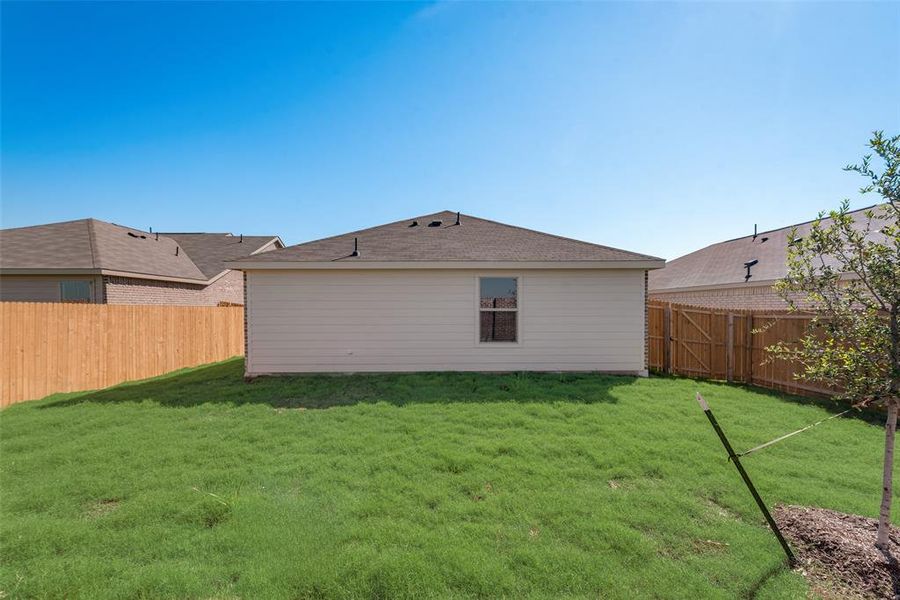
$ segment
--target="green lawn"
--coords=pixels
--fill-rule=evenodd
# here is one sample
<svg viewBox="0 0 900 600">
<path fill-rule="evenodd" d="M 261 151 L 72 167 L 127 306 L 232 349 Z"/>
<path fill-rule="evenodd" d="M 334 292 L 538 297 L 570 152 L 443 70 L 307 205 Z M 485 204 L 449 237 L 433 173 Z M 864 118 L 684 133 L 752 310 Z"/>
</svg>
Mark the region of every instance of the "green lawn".
<svg viewBox="0 0 900 600">
<path fill-rule="evenodd" d="M 0 597 L 357 598 L 421 597 L 794 598 L 807 594 L 804 579 L 784 568 L 781 552 L 692 396 L 701 390 L 739 450 L 826 416 L 833 409 L 739 387 L 677 379 L 545 374 L 541 375 L 430 374 L 264 379 L 245 385 L 240 361 L 236 360 L 94 393 L 60 395 L 14 406 L 0 412 L 0 543 Z M 767 502 L 807 504 L 874 516 L 879 504 L 883 431 L 862 419 L 841 417 L 745 460 Z"/>
</svg>

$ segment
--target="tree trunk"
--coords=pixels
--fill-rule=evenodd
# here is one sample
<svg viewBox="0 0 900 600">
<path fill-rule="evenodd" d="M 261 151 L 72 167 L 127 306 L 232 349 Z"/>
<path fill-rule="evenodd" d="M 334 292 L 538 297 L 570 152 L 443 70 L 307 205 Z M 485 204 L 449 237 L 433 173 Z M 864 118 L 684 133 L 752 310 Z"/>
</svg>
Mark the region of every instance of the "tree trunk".
<svg viewBox="0 0 900 600">
<path fill-rule="evenodd" d="M 883 492 L 876 541 L 876 547 L 886 550 L 889 542 L 892 490 L 893 457 L 898 411 L 897 401 L 892 399 L 887 406 L 887 417 L 885 435 L 885 446 L 883 480 Z"/>
</svg>

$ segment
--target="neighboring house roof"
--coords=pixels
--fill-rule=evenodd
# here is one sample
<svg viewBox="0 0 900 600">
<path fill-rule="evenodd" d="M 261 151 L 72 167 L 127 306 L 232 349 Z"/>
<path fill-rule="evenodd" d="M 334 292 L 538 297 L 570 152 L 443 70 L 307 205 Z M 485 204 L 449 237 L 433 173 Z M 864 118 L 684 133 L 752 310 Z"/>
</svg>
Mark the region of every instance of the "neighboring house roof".
<svg viewBox="0 0 900 600">
<path fill-rule="evenodd" d="M 226 262 L 248 256 L 259 251 L 269 244 L 274 242 L 277 248 L 285 246 L 277 236 L 236 236 L 229 233 L 160 233 L 175 240 L 185 250 L 192 260 L 207 278 L 211 278 L 228 269 Z"/>
<path fill-rule="evenodd" d="M 668 262 L 664 268 L 650 273 L 648 287 L 651 292 L 671 291 L 696 288 L 748 286 L 769 284 L 787 275 L 786 258 L 792 230 L 796 228 L 796 235 L 801 238 L 808 234 L 813 221 L 802 223 L 739 238 L 713 244 Z M 868 207 L 850 213 L 859 228 L 865 227 L 864 212 L 874 207 Z M 745 280 L 747 270 L 744 263 L 754 260 L 758 261 L 751 269 L 751 279 Z M 880 222 L 873 222 L 873 236 L 882 236 Z M 832 221 L 826 218 L 821 221 L 825 226 Z"/>
<path fill-rule="evenodd" d="M 63 222 L 37 226 L 0 230 L 0 268 L 53 268 L 62 266 L 75 269 L 92 269 L 96 268 L 93 246 L 91 239 L 89 219 L 75 221 Z"/>
<path fill-rule="evenodd" d="M 20 273 L 37 273 L 57 271 L 114 274 L 124 274 L 146 278 L 156 278 L 205 283 L 217 274 L 208 275 L 203 269 L 213 266 L 212 252 L 204 252 L 201 263 L 197 264 L 179 241 L 169 236 L 154 234 L 94 219 L 82 219 L 74 221 L 0 230 L 0 271 Z M 222 261 L 258 250 L 264 244 L 251 244 L 244 245 L 245 253 L 223 252 Z M 265 238 L 267 243 L 278 238 L 270 236 Z"/>
<path fill-rule="evenodd" d="M 562 263 L 624 263 L 639 268 L 656 268 L 663 265 L 662 259 L 650 256 L 539 232 L 462 214 L 458 225 L 456 212 L 443 211 L 293 246 L 228 263 L 235 268 L 287 268 L 292 264 L 311 269 L 313 265 L 332 268 L 361 267 L 389 263 L 393 266 L 403 263 Z M 358 241 L 359 256 L 353 256 L 354 240 Z"/>
</svg>

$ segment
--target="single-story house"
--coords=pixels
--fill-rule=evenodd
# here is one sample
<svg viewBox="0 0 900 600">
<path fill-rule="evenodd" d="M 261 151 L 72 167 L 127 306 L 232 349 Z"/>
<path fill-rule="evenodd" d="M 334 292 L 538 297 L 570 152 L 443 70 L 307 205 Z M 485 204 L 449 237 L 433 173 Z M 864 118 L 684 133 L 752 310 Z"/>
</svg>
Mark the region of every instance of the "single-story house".
<svg viewBox="0 0 900 600">
<path fill-rule="evenodd" d="M 225 233 L 189 233 L 167 234 L 147 232 L 94 219 L 72 221 L 0 230 L 0 301 L 197 305 L 243 304 L 243 275 L 225 266 L 226 261 L 285 247 L 278 236 L 236 236 Z"/>
<path fill-rule="evenodd" d="M 787 303 L 773 290 L 773 285 L 787 274 L 786 262 L 788 249 L 794 235 L 801 238 L 809 233 L 811 221 L 713 244 L 668 262 L 664 268 L 651 272 L 649 278 L 649 299 L 713 308 L 731 309 L 782 310 L 787 308 Z M 872 206 L 849 213 L 860 228 L 865 226 L 865 213 Z M 876 220 L 870 235 L 881 237 L 880 226 Z M 827 227 L 831 220 L 827 218 L 822 220 L 822 225 Z"/>
<path fill-rule="evenodd" d="M 302 244 L 230 262 L 228 266 L 245 272 L 246 355 L 245 368 L 248 377 L 264 374 L 323 372 L 473 371 L 592 371 L 647 374 L 646 276 L 649 270 L 663 267 L 663 259 L 445 211 Z"/>
</svg>

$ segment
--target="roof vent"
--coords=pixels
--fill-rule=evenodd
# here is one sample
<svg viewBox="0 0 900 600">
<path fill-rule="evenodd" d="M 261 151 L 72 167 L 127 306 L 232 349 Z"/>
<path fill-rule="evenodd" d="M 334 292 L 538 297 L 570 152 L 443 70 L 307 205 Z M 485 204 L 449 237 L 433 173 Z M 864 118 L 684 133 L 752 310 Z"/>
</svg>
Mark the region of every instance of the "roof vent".
<svg viewBox="0 0 900 600">
<path fill-rule="evenodd" d="M 358 238 L 354 237 L 354 249 L 350 256 L 353 257 L 358 257 L 360 256 L 360 252 L 358 250 Z"/>
<path fill-rule="evenodd" d="M 135 238 L 146 239 L 146 236 L 142 234 L 140 235 L 134 233 L 130 231 L 126 233 L 128 234 L 128 235 Z"/>
<path fill-rule="evenodd" d="M 418 222 L 419 221 L 415 220 L 410 223 L 409 227 L 416 227 L 418 226 Z"/>
<path fill-rule="evenodd" d="M 747 271 L 745 277 L 745 282 L 751 278 L 751 267 L 758 263 L 758 259 L 754 259 L 743 264 Z"/>
<path fill-rule="evenodd" d="M 460 225 L 460 212 L 457 212 L 456 215 L 456 225 Z"/>
<path fill-rule="evenodd" d="M 428 227 L 439 227 L 443 224 L 441 220 L 432 220 L 428 225 Z"/>
</svg>

